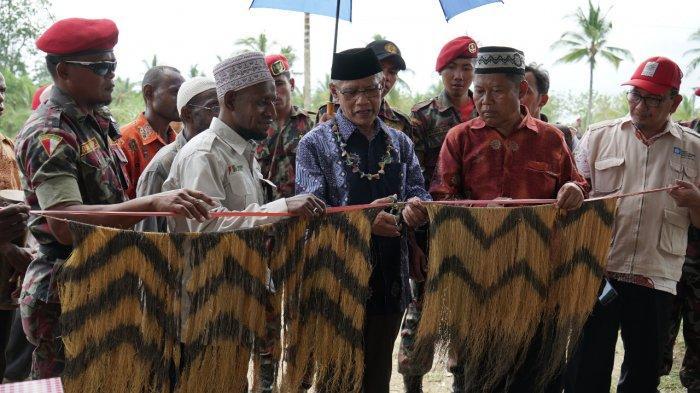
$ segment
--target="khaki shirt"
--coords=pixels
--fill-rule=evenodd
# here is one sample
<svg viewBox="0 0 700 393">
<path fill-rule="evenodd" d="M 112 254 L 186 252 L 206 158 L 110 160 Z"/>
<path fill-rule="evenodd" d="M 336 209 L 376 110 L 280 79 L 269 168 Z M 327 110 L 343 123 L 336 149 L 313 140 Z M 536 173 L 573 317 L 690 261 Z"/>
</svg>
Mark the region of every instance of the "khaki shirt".
<svg viewBox="0 0 700 393">
<path fill-rule="evenodd" d="M 209 128 L 190 140 L 175 156 L 169 175 L 163 185 L 163 191 L 185 188 L 201 191 L 215 200 L 218 204 L 210 211 L 215 212 L 231 210 L 253 212 L 287 212 L 286 199 L 279 199 L 264 205 L 264 194 L 261 182 L 265 182 L 259 164 L 255 158 L 255 148 L 232 129 L 217 118 L 214 118 Z M 182 217 L 168 217 L 168 229 L 172 232 L 204 232 L 227 231 L 243 228 L 247 228 L 278 221 L 280 217 L 260 216 L 262 217 L 231 217 L 209 220 L 202 223 Z"/>
<path fill-rule="evenodd" d="M 136 198 L 156 194 L 163 192 L 163 184 L 169 174 L 175 156 L 187 141 L 182 131 L 177 136 L 173 142 L 160 149 L 144 169 L 139 178 L 136 188 Z M 148 217 L 135 225 L 135 230 L 143 232 L 167 232 L 167 220 L 163 217 Z"/>
<path fill-rule="evenodd" d="M 591 179 L 592 197 L 618 193 L 625 194 L 669 186 L 679 179 L 697 183 L 700 170 L 700 137 L 688 129 L 669 120 L 666 129 L 648 147 L 635 135 L 636 130 L 629 117 L 593 124 L 582 138 L 575 153 L 578 168 L 585 177 Z M 611 247 L 609 252 L 607 269 L 611 272 L 645 276 L 654 279 L 679 281 L 687 244 L 687 234 L 690 218 L 688 208 L 678 207 L 667 192 L 657 192 L 643 195 L 622 198 L 618 200 Z"/>
</svg>

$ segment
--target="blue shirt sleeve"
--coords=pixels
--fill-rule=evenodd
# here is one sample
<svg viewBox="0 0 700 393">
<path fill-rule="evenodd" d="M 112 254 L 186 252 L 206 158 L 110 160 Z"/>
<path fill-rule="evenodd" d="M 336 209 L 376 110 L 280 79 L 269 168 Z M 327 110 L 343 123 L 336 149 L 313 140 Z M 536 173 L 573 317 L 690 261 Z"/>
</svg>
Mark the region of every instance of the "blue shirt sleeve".
<svg viewBox="0 0 700 393">
<path fill-rule="evenodd" d="M 309 133 L 300 140 L 297 150 L 295 180 L 295 190 L 297 195 L 302 194 L 313 194 L 328 203 L 328 199 L 326 193 L 326 181 L 319 160 L 319 156 L 316 149 L 318 145 L 315 141 L 315 133 Z"/>
</svg>

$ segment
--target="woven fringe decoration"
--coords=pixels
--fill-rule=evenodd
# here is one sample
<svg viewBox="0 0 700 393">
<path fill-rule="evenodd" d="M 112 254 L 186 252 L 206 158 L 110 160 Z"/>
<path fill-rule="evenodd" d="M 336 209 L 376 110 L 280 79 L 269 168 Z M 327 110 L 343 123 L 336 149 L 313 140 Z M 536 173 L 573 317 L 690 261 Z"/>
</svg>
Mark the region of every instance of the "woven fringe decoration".
<svg viewBox="0 0 700 393">
<path fill-rule="evenodd" d="M 423 309 L 415 350 L 419 358 L 435 345 L 443 352 L 448 352 L 465 362 L 465 378 L 473 391 L 489 391 L 508 383 L 508 378 L 521 366 L 538 328 L 547 333 L 538 355 L 538 384 L 545 385 L 565 364 L 568 345 L 576 339 L 593 307 L 603 274 L 610 240 L 615 199 L 585 203 L 580 210 L 564 214 L 552 206 L 504 208 L 467 208 L 430 205 L 428 209 L 431 218 L 428 274 Z"/>
<path fill-rule="evenodd" d="M 179 361 L 179 346 L 175 345 L 179 314 L 178 294 L 181 276 L 182 258 L 174 242 L 167 236 L 115 230 L 71 223 L 71 228 L 76 246 L 71 257 L 64 263 L 59 274 L 60 283 L 59 287 L 62 310 L 61 322 L 65 347 L 66 365 L 62 378 L 67 392 L 118 392 L 122 393 L 161 392 L 170 390 L 168 372 L 171 362 Z"/>
<path fill-rule="evenodd" d="M 303 247 L 289 248 L 290 253 L 272 263 L 272 281 L 283 284 L 284 320 L 284 346 L 285 360 L 280 390 L 284 392 L 298 392 L 303 383 L 313 383 L 318 392 L 358 392 L 361 388 L 364 361 L 363 346 L 363 330 L 366 301 L 369 295 L 368 281 L 371 272 L 370 257 L 371 224 L 377 210 L 367 210 L 329 215 L 309 223 Z"/>
</svg>

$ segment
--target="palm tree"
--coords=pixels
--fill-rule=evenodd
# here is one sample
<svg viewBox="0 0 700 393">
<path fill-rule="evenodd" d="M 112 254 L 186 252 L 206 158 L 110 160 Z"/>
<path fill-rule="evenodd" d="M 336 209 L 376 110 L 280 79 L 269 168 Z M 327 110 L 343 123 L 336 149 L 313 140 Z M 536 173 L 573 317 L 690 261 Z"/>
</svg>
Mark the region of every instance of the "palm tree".
<svg viewBox="0 0 700 393">
<path fill-rule="evenodd" d="M 689 62 L 687 73 L 689 74 L 695 70 L 700 64 L 700 47 L 696 47 L 685 52 L 684 55 L 691 55 L 696 56 L 690 60 L 690 64 Z M 700 41 L 700 28 L 688 38 L 692 41 Z"/>
<path fill-rule="evenodd" d="M 150 61 L 145 59 L 141 60 L 144 65 L 147 71 L 159 65 L 158 59 L 156 54 L 155 53 Z"/>
<path fill-rule="evenodd" d="M 310 108 L 311 100 L 311 72 L 310 39 L 310 14 L 305 12 L 304 17 L 304 75 L 303 98 L 303 104 L 305 108 Z"/>
<path fill-rule="evenodd" d="M 256 37 L 252 36 L 240 39 L 235 42 L 235 45 L 243 47 L 243 51 L 258 51 L 264 53 L 266 53 L 268 49 L 268 39 L 265 33 L 261 33 Z"/>
<path fill-rule="evenodd" d="M 569 52 L 558 60 L 558 62 L 571 63 L 587 60 L 589 67 L 589 82 L 588 105 L 585 124 L 589 124 L 591 116 L 593 95 L 593 76 L 599 55 L 610 62 L 617 69 L 624 58 L 632 60 L 631 52 L 620 47 L 607 46 L 608 36 L 612 29 L 612 24 L 601 11 L 600 6 L 594 6 L 590 0 L 587 11 L 580 7 L 573 16 L 577 21 L 580 31 L 573 31 L 565 32 L 558 41 L 553 44 L 551 48 L 568 48 Z"/>
</svg>

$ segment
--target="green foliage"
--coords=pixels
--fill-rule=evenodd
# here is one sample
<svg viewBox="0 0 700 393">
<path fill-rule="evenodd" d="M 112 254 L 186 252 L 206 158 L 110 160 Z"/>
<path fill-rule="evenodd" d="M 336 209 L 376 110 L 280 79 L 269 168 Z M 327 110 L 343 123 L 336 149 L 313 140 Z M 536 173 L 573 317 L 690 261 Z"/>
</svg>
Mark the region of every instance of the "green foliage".
<svg viewBox="0 0 700 393">
<path fill-rule="evenodd" d="M 31 113 L 31 103 L 34 92 L 36 88 L 31 78 L 25 74 L 18 74 L 19 76 L 5 69 L 1 71 L 5 79 L 7 87 L 7 91 L 4 104 L 5 110 L 2 116 L 0 116 L 0 132 L 10 137 L 14 137 L 19 131 Z"/>
<path fill-rule="evenodd" d="M 127 79 L 116 78 L 115 83 L 115 88 L 112 95 L 113 100 L 110 106 L 110 111 L 120 126 L 128 123 L 134 120 L 138 114 L 144 110 L 144 103 L 139 84 L 134 83 Z"/>
<path fill-rule="evenodd" d="M 50 0 L 0 0 L 0 69 L 7 70 L 11 73 L 24 74 L 28 73 L 27 63 L 29 59 L 37 54 L 34 44 L 36 39 L 52 18 L 48 10 L 51 5 Z"/>
<path fill-rule="evenodd" d="M 700 64 L 700 47 L 696 47 L 685 52 L 684 55 L 688 55 L 695 56 L 691 60 L 688 66 L 687 73 L 689 74 L 693 72 Z M 692 41 L 696 41 L 700 46 L 700 28 L 688 38 Z"/>
</svg>

